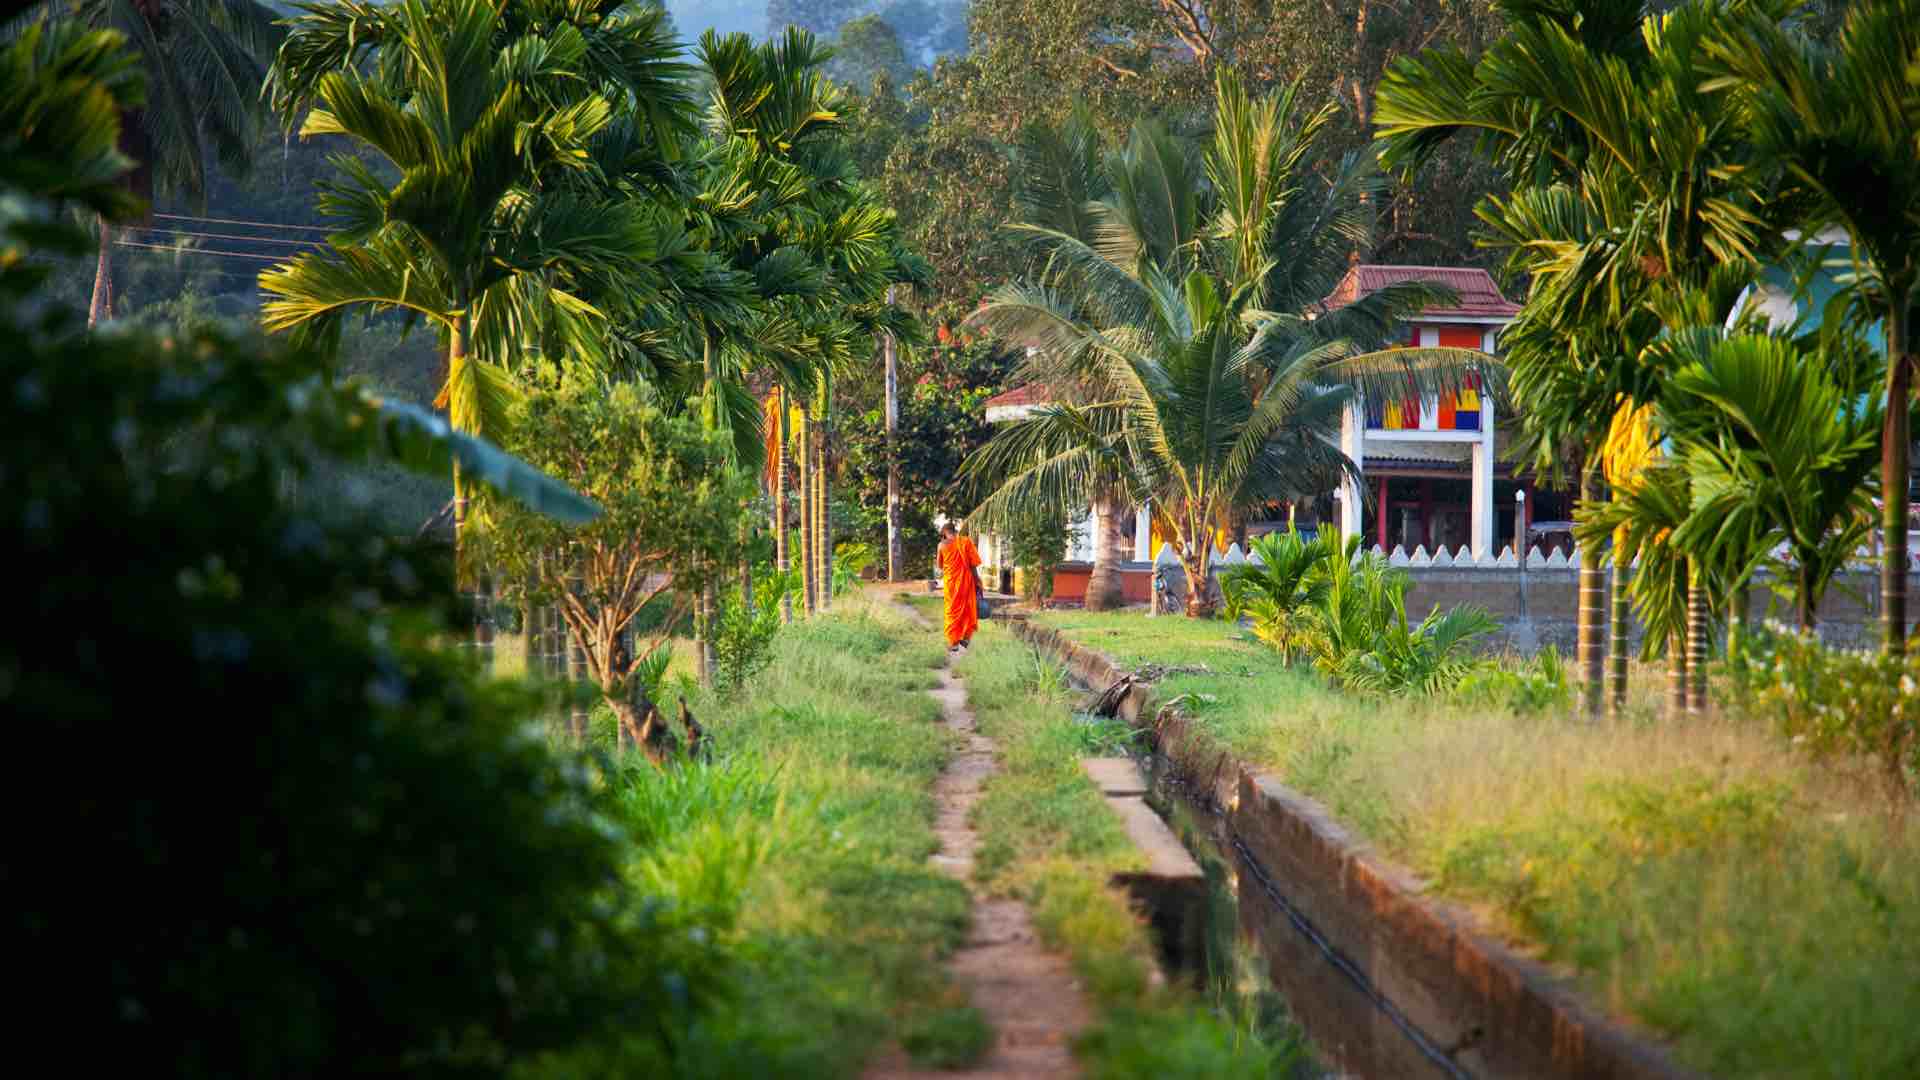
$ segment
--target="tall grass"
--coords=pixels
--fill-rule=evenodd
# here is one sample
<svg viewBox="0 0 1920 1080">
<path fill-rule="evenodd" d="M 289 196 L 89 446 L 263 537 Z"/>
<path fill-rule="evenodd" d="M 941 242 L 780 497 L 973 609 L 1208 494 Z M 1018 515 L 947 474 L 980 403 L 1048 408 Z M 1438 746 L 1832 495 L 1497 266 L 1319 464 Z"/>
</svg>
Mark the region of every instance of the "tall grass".
<svg viewBox="0 0 1920 1080">
<path fill-rule="evenodd" d="M 714 742 L 711 761 L 656 769 L 639 758 L 623 762 L 610 774 L 611 797 L 636 839 L 629 874 L 643 893 L 675 907 L 723 938 L 732 964 L 729 1001 L 717 1012 L 683 1020 L 671 1061 L 568 1060 L 554 1074 L 708 1077 L 842 1077 L 854 1075 L 877 1046 L 920 1032 L 951 1013 L 954 994 L 938 961 L 964 938 L 969 902 L 965 889 L 927 865 L 934 846 L 930 789 L 951 748 L 934 702 L 925 694 L 943 657 L 939 641 L 907 624 L 898 610 L 854 596 L 836 604 L 834 613 L 783 630 L 774 643 L 774 661 L 739 693 L 723 700 L 683 687 Z"/>
<path fill-rule="evenodd" d="M 1169 676 L 1160 694 L 1188 693 L 1197 725 L 1220 743 L 1319 800 L 1389 854 L 1426 875 L 1439 892 L 1478 907 L 1496 929 L 1574 971 L 1598 1002 L 1670 1034 L 1686 1062 L 1721 1075 L 1887 1076 L 1920 1074 L 1920 978 L 1920 823 L 1889 805 L 1871 764 L 1812 764 L 1759 722 L 1736 714 L 1674 722 L 1659 717 L 1657 676 L 1638 670 L 1626 719 L 1585 722 L 1552 710 L 1532 713 L 1412 699 L 1364 700 L 1335 691 L 1310 673 L 1252 660 L 1251 646 L 1224 624 L 1051 612 L 1038 618 L 1128 664 L 1208 662 L 1212 673 Z"/>
</svg>

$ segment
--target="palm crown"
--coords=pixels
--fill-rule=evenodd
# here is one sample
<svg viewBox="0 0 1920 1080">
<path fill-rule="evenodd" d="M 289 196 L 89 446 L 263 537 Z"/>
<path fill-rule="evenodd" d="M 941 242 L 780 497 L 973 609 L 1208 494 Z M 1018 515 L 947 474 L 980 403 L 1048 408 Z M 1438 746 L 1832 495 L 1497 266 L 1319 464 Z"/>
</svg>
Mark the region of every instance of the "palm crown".
<svg viewBox="0 0 1920 1080">
<path fill-rule="evenodd" d="M 1270 500 L 1299 498 L 1327 491 L 1354 468 L 1333 445 L 1343 414 L 1357 390 L 1390 394 L 1450 388 L 1468 371 L 1486 371 L 1487 356 L 1471 349 L 1378 349 L 1400 318 L 1444 296 L 1444 289 L 1416 284 L 1388 288 L 1338 310 L 1322 308 L 1355 251 L 1369 241 L 1379 179 L 1367 158 L 1350 154 L 1323 183 L 1308 170 L 1332 108 L 1302 109 L 1297 86 L 1255 100 L 1230 72 L 1218 78 L 1217 131 L 1203 150 L 1150 121 L 1137 124 L 1123 147 L 1102 157 L 1088 121 L 1077 117 L 1058 131 L 1030 131 L 1023 145 L 1027 184 L 1016 229 L 1034 245 L 1034 279 L 998 290 L 973 321 L 1032 350 L 1031 374 L 1072 397 L 1011 426 L 968 463 L 968 475 L 994 487 L 975 514 L 990 523 L 1028 499 L 1078 508 L 1105 486 L 1120 486 L 1182 540 L 1193 614 L 1211 609 L 1207 580 L 1213 531 L 1234 511 Z"/>
</svg>

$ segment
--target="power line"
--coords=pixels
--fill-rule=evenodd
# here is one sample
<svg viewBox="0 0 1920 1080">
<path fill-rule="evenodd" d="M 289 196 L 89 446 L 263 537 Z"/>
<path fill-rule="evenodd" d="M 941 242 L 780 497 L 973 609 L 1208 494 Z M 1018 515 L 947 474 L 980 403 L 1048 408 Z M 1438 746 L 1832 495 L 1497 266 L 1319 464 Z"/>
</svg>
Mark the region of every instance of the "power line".
<svg viewBox="0 0 1920 1080">
<path fill-rule="evenodd" d="M 149 227 L 141 231 L 172 236 L 208 239 L 237 240 L 250 243 L 293 245 L 309 247 L 323 246 L 323 241 L 248 236 L 239 234 L 198 232 L 167 228 Z"/>
<path fill-rule="evenodd" d="M 150 216 L 155 218 L 207 223 L 245 226 L 266 229 L 287 229 L 326 232 L 335 231 L 329 227 L 300 225 L 288 223 L 263 222 L 239 219 L 232 219 L 176 214 L 156 213 Z"/>
<path fill-rule="evenodd" d="M 277 263 L 283 261 L 281 257 L 260 255 L 250 253 L 198 248 L 186 248 L 170 245 L 162 245 L 123 240 L 114 240 L 117 246 L 149 249 L 180 254 L 190 254 L 211 255 Z"/>
</svg>

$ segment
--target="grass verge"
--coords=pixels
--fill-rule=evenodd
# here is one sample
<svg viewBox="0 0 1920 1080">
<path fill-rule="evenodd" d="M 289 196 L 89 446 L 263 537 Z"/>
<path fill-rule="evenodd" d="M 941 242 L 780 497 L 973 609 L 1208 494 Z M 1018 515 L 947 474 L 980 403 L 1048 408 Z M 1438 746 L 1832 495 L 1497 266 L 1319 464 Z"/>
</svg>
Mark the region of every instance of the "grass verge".
<svg viewBox="0 0 1920 1080">
<path fill-rule="evenodd" d="M 1159 699 L 1183 694 L 1201 732 L 1319 800 L 1391 856 L 1425 874 L 1439 892 L 1474 905 L 1511 938 L 1576 972 L 1595 1001 L 1670 1035 L 1686 1063 L 1720 1075 L 1883 1076 L 1920 1074 L 1920 982 L 1910 974 L 1920 967 L 1920 822 L 1891 813 L 1866 765 L 1854 770 L 1811 764 L 1761 726 L 1734 715 L 1675 723 L 1658 717 L 1656 675 L 1638 672 L 1635 704 L 1625 721 L 1578 722 L 1556 713 L 1523 714 L 1414 699 L 1373 700 L 1337 692 L 1310 671 L 1288 669 L 1227 623 L 1054 611 L 1035 618 L 1122 664 L 1206 665 L 1162 680 Z"/>
<path fill-rule="evenodd" d="M 935 704 L 923 691 L 935 684 L 943 651 L 894 606 L 857 597 L 837 599 L 835 611 L 781 632 L 772 665 L 730 701 L 697 695 L 688 701 L 715 739 L 712 761 L 657 770 L 636 757 L 617 766 L 615 800 L 636 842 L 630 873 L 641 893 L 691 912 L 726 941 L 728 992 L 720 1009 L 675 1020 L 673 1060 L 648 1062 L 641 1073 L 632 1060 L 563 1063 L 566 1075 L 643 1075 L 697 1077 L 853 1077 L 877 1047 L 898 1040 L 929 1066 L 964 1063 L 987 1042 L 938 961 L 964 939 L 970 903 L 965 888 L 931 868 L 933 803 L 928 790 L 952 749 Z"/>
<path fill-rule="evenodd" d="M 1098 1078 L 1271 1077 L 1305 1070 L 1307 1055 L 1298 1030 L 1275 1009 L 1254 1007 L 1237 978 L 1200 995 L 1184 987 L 1162 985 L 1153 977 L 1154 949 L 1146 925 L 1109 881 L 1116 871 L 1138 868 L 1141 858 L 1079 764 L 1081 757 L 1123 755 L 1132 737 L 1122 724 L 1073 715 L 1075 699 L 1056 664 L 1039 656 L 996 621 L 984 624 L 969 653 L 957 661 L 981 731 L 998 743 L 1002 769 L 988 781 L 974 815 L 981 842 L 974 869 L 981 885 L 997 894 L 1018 896 L 1028 903 L 1043 941 L 1068 953 L 1098 1007 L 1099 1020 L 1077 1048 L 1091 1075 Z"/>
</svg>

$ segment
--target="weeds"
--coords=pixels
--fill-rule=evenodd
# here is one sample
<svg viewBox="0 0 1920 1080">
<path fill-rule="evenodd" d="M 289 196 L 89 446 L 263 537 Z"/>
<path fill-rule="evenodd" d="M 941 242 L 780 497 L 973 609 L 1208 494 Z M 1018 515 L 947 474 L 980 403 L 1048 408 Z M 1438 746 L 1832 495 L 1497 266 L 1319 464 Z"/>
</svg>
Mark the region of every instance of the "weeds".
<svg viewBox="0 0 1920 1080">
<path fill-rule="evenodd" d="M 965 889 L 926 864 L 934 844 L 929 786 L 947 756 L 946 734 L 932 722 L 938 707 L 918 690 L 941 659 L 941 649 L 894 613 L 855 594 L 827 615 L 783 631 L 772 643 L 773 660 L 732 699 L 688 696 L 715 740 L 712 764 L 683 763 L 661 770 L 633 761 L 611 774 L 609 797 L 638 837 L 628 871 L 642 891 L 724 937 L 731 988 L 722 1008 L 676 1023 L 671 1061 L 614 1059 L 556 1063 L 549 1075 L 649 1075 L 665 1077 L 842 1077 L 855 1074 L 874 1049 L 887 1040 L 929 1036 L 928 1053 L 945 1060 L 967 1045 L 939 959 L 964 939 L 969 902 Z"/>
<path fill-rule="evenodd" d="M 1440 893 L 1477 904 L 1498 930 L 1538 945 L 1547 957 L 1577 971 L 1581 984 L 1605 1005 L 1668 1033 L 1688 1065 L 1721 1075 L 1910 1076 L 1920 1060 L 1920 1031 L 1911 1022 L 1920 990 L 1920 821 L 1890 814 L 1883 785 L 1867 782 L 1857 754 L 1810 755 L 1812 737 L 1796 746 L 1730 702 L 1723 717 L 1676 722 L 1659 718 L 1660 677 L 1644 668 L 1634 674 L 1625 717 L 1573 723 L 1558 711 L 1566 676 L 1556 653 L 1482 669 L 1446 698 L 1399 698 L 1389 704 L 1340 693 L 1273 658 L 1247 676 L 1168 675 L 1157 694 L 1214 694 L 1218 702 L 1189 712 L 1198 732 L 1326 804 L 1338 818 L 1431 880 Z M 1111 654 L 1122 664 L 1210 662 L 1218 671 L 1244 659 L 1249 648 L 1219 623 L 1060 612 L 1035 619 Z M 1816 681 L 1829 708 L 1902 692 L 1897 678 L 1873 681 L 1838 662 Z"/>
</svg>

